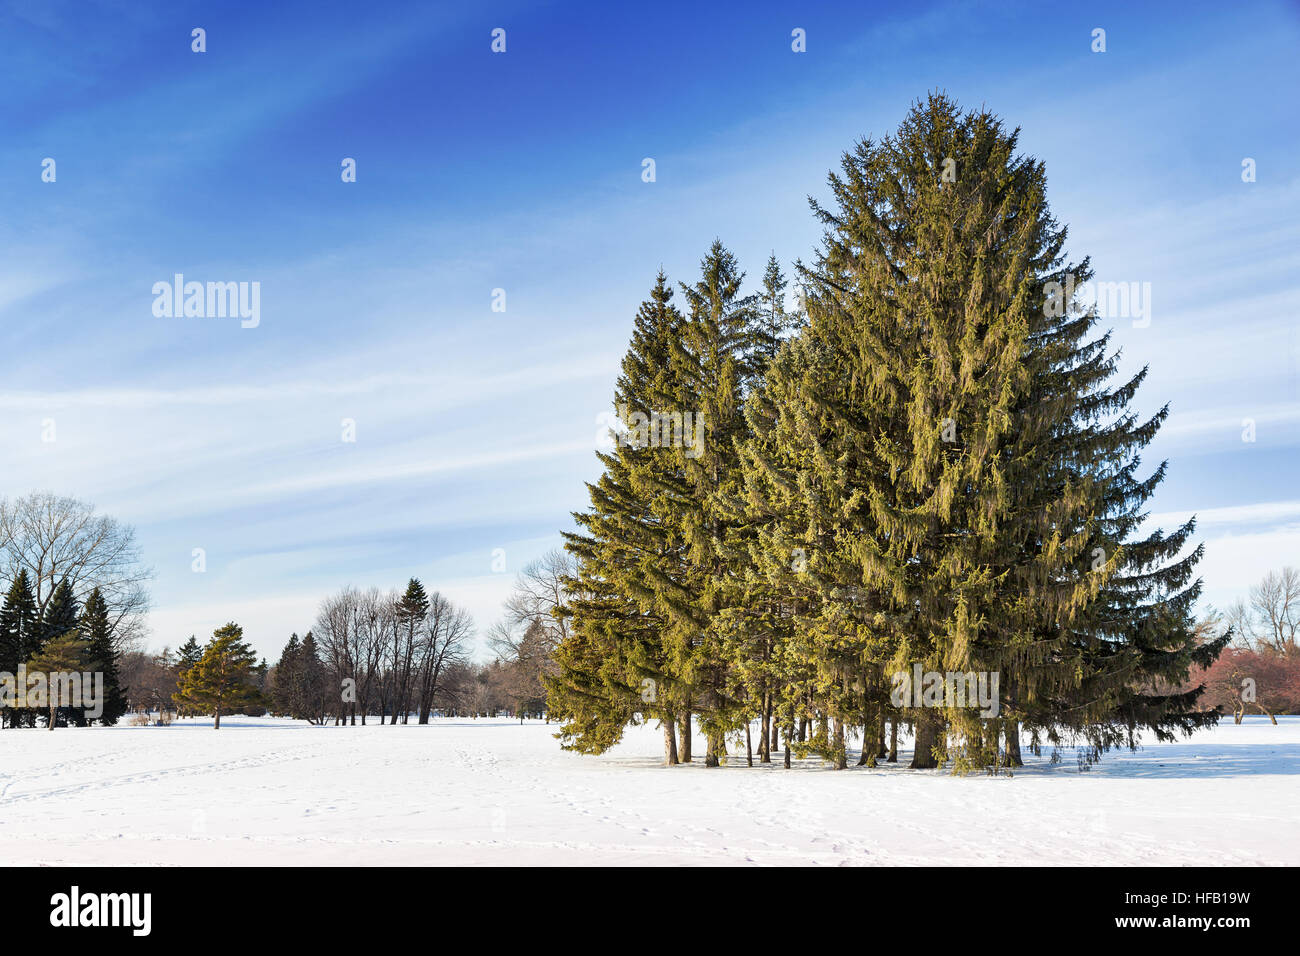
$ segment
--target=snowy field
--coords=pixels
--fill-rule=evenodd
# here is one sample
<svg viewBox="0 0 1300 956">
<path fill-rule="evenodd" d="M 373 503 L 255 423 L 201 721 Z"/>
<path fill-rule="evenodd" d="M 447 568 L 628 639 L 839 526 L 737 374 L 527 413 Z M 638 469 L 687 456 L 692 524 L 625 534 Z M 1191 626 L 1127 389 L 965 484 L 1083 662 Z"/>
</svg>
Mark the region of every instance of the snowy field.
<svg viewBox="0 0 1300 956">
<path fill-rule="evenodd" d="M 0 731 L 0 864 L 330 865 L 605 864 L 1060 864 L 1300 864 L 1300 718 L 1283 718 L 1277 728 L 1258 716 L 1237 727 L 1230 722 L 1180 743 L 1106 755 L 1101 764 L 1081 773 L 1072 754 L 1056 766 L 1035 758 L 1012 778 L 966 777 L 894 766 L 831 772 L 816 762 L 748 769 L 743 757 L 720 769 L 659 767 L 662 736 L 655 726 L 632 729 L 617 750 L 597 758 L 560 751 L 551 725 L 500 720 L 442 720 L 428 726 L 317 728 L 286 720 L 232 718 L 214 733 L 210 721 L 185 721 L 166 727 Z"/>
</svg>

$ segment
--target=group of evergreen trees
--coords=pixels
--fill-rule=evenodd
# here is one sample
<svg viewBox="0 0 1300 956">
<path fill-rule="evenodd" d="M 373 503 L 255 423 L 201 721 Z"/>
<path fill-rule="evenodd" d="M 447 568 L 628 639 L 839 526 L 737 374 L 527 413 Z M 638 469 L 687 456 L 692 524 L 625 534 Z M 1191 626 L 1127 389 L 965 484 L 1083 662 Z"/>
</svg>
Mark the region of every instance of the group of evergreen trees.
<svg viewBox="0 0 1300 956">
<path fill-rule="evenodd" d="M 341 711 L 342 694 L 339 686 L 335 684 L 320 654 L 313 634 L 309 631 L 301 641 L 296 633 L 292 635 L 272 673 L 270 684 L 271 708 L 275 713 L 307 721 L 313 724 L 323 725 L 329 717 Z"/>
<path fill-rule="evenodd" d="M 614 397 L 620 433 L 567 546 L 578 559 L 565 611 L 571 626 L 556 653 L 560 673 L 547 679 L 551 713 L 563 720 L 565 746 L 601 753 L 641 718 L 663 724 L 666 763 L 691 760 L 692 721 L 699 721 L 711 766 L 757 723 L 759 761 L 768 762 L 778 745 L 847 766 L 849 732 L 862 729 L 861 763 L 896 758 L 900 723 L 914 732 L 913 767 L 1017 765 L 1021 730 L 1038 744 L 1081 743 L 1092 758 L 1148 728 L 1162 739 L 1214 721 L 1181 686 L 1193 666 L 1213 662 L 1227 636 L 1198 641 L 1192 617 L 1200 547 L 1187 551 L 1195 525 L 1139 536 L 1144 506 L 1165 474 L 1165 464 L 1143 472 L 1140 455 L 1166 417 L 1166 408 L 1143 419 L 1130 406 L 1146 371 L 1116 382 L 1117 358 L 1095 315 L 1049 292 L 1091 278 L 1090 262 L 1065 258 L 1066 231 L 1049 213 L 1043 163 L 1016 153 L 1017 135 L 987 111 L 963 112 L 940 94 L 913 108 L 894 136 L 859 142 L 829 179 L 832 203 L 812 205 L 825 233 L 812 264 L 797 264 L 802 310 L 787 314 L 782 270 L 770 260 L 760 295 L 742 295 L 743 272 L 721 243 L 714 242 L 694 283 L 681 285 L 682 310 L 662 270 L 639 312 Z M 990 718 L 939 694 L 898 704 L 893 677 L 922 671 L 999 674 L 998 713 Z M 676 423 L 688 413 L 704 423 L 702 448 L 677 439 Z"/>
<path fill-rule="evenodd" d="M 55 586 L 43 608 L 39 608 L 26 569 L 17 571 L 0 607 L 0 671 L 16 676 L 20 665 L 25 665 L 28 675 L 55 673 L 103 673 L 102 711 L 97 718 L 92 716 L 93 707 L 58 706 L 52 698 L 48 712 L 28 707 L 6 707 L 0 710 L 0 721 L 6 727 L 34 727 L 42 719 L 51 730 L 57 725 L 87 726 L 94 719 L 106 726 L 115 723 L 126 710 L 118 673 L 118 656 L 108 606 L 99 588 L 94 588 L 81 606 L 66 578 Z M 83 696 L 90 693 L 92 688 L 83 688 Z M 18 685 L 17 691 L 23 695 L 26 689 Z"/>
</svg>

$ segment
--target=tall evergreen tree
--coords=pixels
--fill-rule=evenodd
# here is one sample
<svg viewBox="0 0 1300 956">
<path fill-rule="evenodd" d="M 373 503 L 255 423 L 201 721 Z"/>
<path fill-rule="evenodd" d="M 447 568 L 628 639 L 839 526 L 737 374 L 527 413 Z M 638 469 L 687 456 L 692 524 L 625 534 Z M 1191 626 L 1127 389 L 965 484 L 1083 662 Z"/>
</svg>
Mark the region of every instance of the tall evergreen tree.
<svg viewBox="0 0 1300 956">
<path fill-rule="evenodd" d="M 671 615 L 670 646 L 677 667 L 694 687 L 708 746 L 705 765 L 716 766 L 725 752 L 726 734 L 746 726 L 756 709 L 750 697 L 753 688 L 736 674 L 731 662 L 756 653 L 740 622 L 725 613 L 726 608 L 743 605 L 741 578 L 747 563 L 746 540 L 749 530 L 737 518 L 735 503 L 742 491 L 738 449 L 749 434 L 743 408 L 746 394 L 765 369 L 769 342 L 764 334 L 763 315 L 754 296 L 742 295 L 744 276 L 734 256 L 716 239 L 701 264 L 701 279 L 681 288 L 689 310 L 681 335 L 672 341 L 679 407 L 692 408 L 706 426 L 701 446 L 688 455 L 676 449 L 682 473 L 681 494 L 669 502 L 666 517 L 678 527 L 690 571 L 682 588 L 659 596 Z"/>
<path fill-rule="evenodd" d="M 301 679 L 301 643 L 297 634 L 293 633 L 274 668 L 271 693 L 271 705 L 274 712 L 295 717 L 299 716 L 298 692 Z"/>
<path fill-rule="evenodd" d="M 0 670 L 16 674 L 20 664 L 24 664 L 37 648 L 37 637 L 39 633 L 39 618 L 36 604 L 27 573 L 24 568 L 16 574 L 6 594 L 0 613 Z M 32 716 L 25 709 L 11 706 L 3 709 L 3 717 L 11 728 L 31 723 Z"/>
<path fill-rule="evenodd" d="M 329 676 L 326 666 L 320 656 L 319 649 L 312 632 L 308 631 L 298 652 L 296 694 L 299 712 L 296 716 L 315 724 L 324 724 L 331 704 L 337 697 L 332 697 Z"/>
<path fill-rule="evenodd" d="M 831 534 L 819 547 L 811 541 L 810 571 L 820 580 L 822 637 L 867 664 L 856 681 L 870 686 L 876 669 L 996 672 L 1006 677 L 1004 706 L 1055 740 L 1069 731 L 1104 749 L 1142 724 L 1161 734 L 1204 721 L 1190 712 L 1191 698 L 1140 692 L 1145 677 L 1173 682 L 1209 650 L 1195 648 L 1187 615 L 1197 587 L 1189 578 L 1198 553 L 1165 565 L 1185 545 L 1192 528 L 1124 545 L 1164 468 L 1139 481 L 1137 451 L 1151 439 L 1165 412 L 1143 422 L 1126 409 L 1142 376 L 1108 389 L 1115 365 L 1102 340 L 1085 338 L 1096 316 L 1045 306 L 1044 289 L 1067 272 L 1087 274 L 1087 262 L 1071 267 L 1061 255 L 1065 234 L 1048 213 L 1042 163 L 1015 155 L 1016 137 L 988 112 L 962 114 L 946 97 L 933 96 L 913 110 L 894 137 L 860 143 L 830 180 L 835 206 L 814 208 L 827 228 L 817 263 L 803 274 L 810 291 L 803 365 L 788 363 L 801 378 L 777 386 L 795 399 L 777 408 L 782 460 L 809 464 L 788 470 L 760 469 L 779 484 L 803 480 L 808 508 L 794 508 L 772 540 L 791 539 L 815 526 Z M 987 762 L 996 751 L 997 729 L 985 727 L 971 709 L 951 705 L 907 708 L 918 735 L 913 766 L 934 766 L 953 745 L 958 767 Z"/>
<path fill-rule="evenodd" d="M 70 584 L 66 579 L 61 579 L 55 587 L 41 617 L 35 642 L 28 654 L 36 653 L 45 642 L 77 629 L 79 616 L 77 602 Z"/>
<path fill-rule="evenodd" d="M 639 714 L 658 718 L 665 732 L 665 763 L 690 760 L 690 689 L 671 668 L 663 637 L 667 623 L 656 596 L 681 580 L 683 546 L 656 501 L 670 500 L 680 486 L 680 465 L 661 448 L 661 413 L 681 412 L 673 403 L 671 348 L 684 319 L 671 302 L 673 291 L 661 270 L 649 297 L 640 307 L 614 395 L 614 449 L 597 453 L 605 469 L 599 481 L 588 485 L 592 510 L 573 516 L 581 531 L 566 534 L 566 547 L 579 559 L 576 578 L 563 582 L 571 598 L 564 611 L 572 621 L 568 636 L 555 650 L 560 673 L 546 678 L 549 711 L 561 719 L 566 746 L 586 752 L 601 752 L 619 740 L 625 726 Z M 680 750 L 673 733 L 682 724 L 682 745 Z"/>
<path fill-rule="evenodd" d="M 175 665 L 178 678 L 184 676 L 185 672 L 202 658 L 204 647 L 197 642 L 195 635 L 191 635 L 189 639 L 178 649 Z"/>
<path fill-rule="evenodd" d="M 78 606 L 70 582 L 65 577 L 56 584 L 46 604 L 34 633 L 35 637 L 27 652 L 29 657 L 37 655 L 49 643 L 70 634 L 77 634 L 80 640 Z M 84 713 L 61 707 L 58 711 L 61 720 L 70 718 L 72 722 L 85 726 Z M 25 715 L 29 720 L 35 717 L 35 712 Z M 65 645 L 63 651 L 69 650 Z"/>
<path fill-rule="evenodd" d="M 98 719 L 102 726 L 110 726 L 116 723 L 127 710 L 127 703 L 121 685 L 118 666 L 119 652 L 115 645 L 108 606 L 99 589 L 95 588 L 85 602 L 80 621 L 80 629 L 87 642 L 86 655 L 87 666 L 92 670 L 103 673 L 103 698 Z M 79 719 L 84 723 L 91 719 L 87 712 L 82 712 Z"/>
<path fill-rule="evenodd" d="M 402 632 L 400 641 L 396 646 L 392 663 L 396 698 L 391 723 L 397 724 L 399 717 L 403 723 L 408 722 L 412 704 L 413 679 L 417 650 L 417 634 L 430 609 L 430 600 L 421 582 L 415 578 L 411 578 L 403 595 L 398 601 L 396 607 L 398 628 Z"/>
<path fill-rule="evenodd" d="M 173 665 L 175 669 L 178 688 L 188 671 L 199 662 L 203 655 L 204 646 L 199 644 L 195 636 L 191 635 L 189 639 L 177 650 Z M 178 716 L 188 716 L 184 705 L 178 703 Z"/>
</svg>

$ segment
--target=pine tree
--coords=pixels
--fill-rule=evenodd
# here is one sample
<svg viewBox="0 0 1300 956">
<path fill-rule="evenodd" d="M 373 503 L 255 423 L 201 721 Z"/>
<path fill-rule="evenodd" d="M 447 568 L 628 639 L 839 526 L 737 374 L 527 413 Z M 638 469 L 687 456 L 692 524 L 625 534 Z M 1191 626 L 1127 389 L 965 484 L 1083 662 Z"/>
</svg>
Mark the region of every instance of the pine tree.
<svg viewBox="0 0 1300 956">
<path fill-rule="evenodd" d="M 272 709 L 275 713 L 298 717 L 300 711 L 298 696 L 301 679 L 301 643 L 297 634 L 293 633 L 273 671 L 271 694 Z"/>
<path fill-rule="evenodd" d="M 95 588 L 85 602 L 80 621 L 80 629 L 87 642 L 86 654 L 87 666 L 92 670 L 103 674 L 102 700 L 98 719 L 102 726 L 110 726 L 116 723 L 127 710 L 127 703 L 122 691 L 118 668 L 119 654 L 114 642 L 108 607 L 99 589 Z M 83 711 L 80 716 L 83 725 L 92 719 L 88 711 Z"/>
<path fill-rule="evenodd" d="M 804 317 L 801 311 L 790 312 L 786 309 L 785 292 L 788 282 L 774 253 L 771 253 L 763 277 L 762 291 L 759 295 L 754 327 L 754 351 L 766 364 L 774 359 L 782 342 L 788 334 L 802 325 Z"/>
<path fill-rule="evenodd" d="M 219 729 L 221 714 L 238 712 L 238 708 L 261 699 L 257 687 L 256 656 L 250 647 L 241 640 L 243 632 L 240 626 L 232 622 L 216 630 L 198 662 L 185 671 L 174 698 L 178 706 L 191 713 L 214 713 L 214 729 Z"/>
<path fill-rule="evenodd" d="M 327 716 L 330 699 L 329 675 L 321 657 L 313 634 L 309 631 L 303 640 L 297 656 L 297 696 L 300 717 L 314 724 L 323 724 Z"/>
<path fill-rule="evenodd" d="M 52 640 L 76 629 L 78 625 L 78 605 L 68 579 L 61 579 L 55 587 L 41 617 L 36 633 L 36 640 L 29 650 L 29 655 L 38 652 L 45 642 Z"/>
<path fill-rule="evenodd" d="M 789 615 L 785 645 L 776 656 L 785 674 L 782 684 L 788 736 L 794 733 L 794 718 L 830 723 L 827 734 L 816 733 L 807 748 L 843 768 L 847 762 L 845 737 L 847 725 L 877 717 L 885 701 L 882 661 L 889 655 L 889 628 L 879 600 L 864 586 L 859 558 L 864 536 L 871 532 L 870 513 L 862 492 L 877 470 L 870 449 L 870 427 L 879 427 L 886 415 L 870 420 L 862 393 L 854 394 L 854 377 L 832 343 L 816 341 L 821 327 L 786 345 L 747 405 L 753 435 L 744 448 L 746 500 L 760 527 L 749 551 L 752 564 L 782 598 Z"/>
<path fill-rule="evenodd" d="M 727 589 L 715 618 L 719 627 L 730 634 L 728 666 L 734 671 L 734 686 L 745 700 L 740 708 L 747 723 L 755 715 L 759 720 L 758 752 L 760 764 L 770 762 L 776 725 L 788 712 L 792 693 L 801 690 L 791 669 L 792 661 L 782 648 L 793 627 L 793 607 L 785 593 L 758 568 L 756 549 L 761 549 L 761 532 L 770 514 L 757 504 L 749 490 L 742 487 L 744 472 L 738 457 L 732 457 L 727 467 L 741 477 L 715 493 L 714 505 L 729 527 L 725 545 L 727 569 L 723 579 Z M 786 311 L 785 294 L 788 283 L 774 254 L 769 256 L 749 335 L 739 350 L 746 356 L 749 378 L 743 385 L 746 407 L 760 400 L 756 394 L 788 334 L 799 327 L 803 313 Z M 743 409 L 743 427 L 731 438 L 737 452 L 765 439 L 754 433 L 755 424 L 767 425 Z"/>
<path fill-rule="evenodd" d="M 203 657 L 204 647 L 198 643 L 195 636 L 191 636 L 178 650 L 172 665 L 175 669 L 178 688 L 183 680 L 186 673 Z M 183 706 L 178 705 L 178 716 L 189 716 Z"/>
<path fill-rule="evenodd" d="M 411 578 L 408 582 L 408 586 L 398 604 L 399 619 L 404 623 L 409 622 L 418 623 L 428 611 L 430 604 L 427 593 L 422 584 L 417 578 Z"/>
<path fill-rule="evenodd" d="M 38 654 L 49 643 L 79 630 L 79 618 L 77 602 L 70 584 L 66 578 L 61 580 L 55 585 L 34 632 L 36 636 L 27 652 L 29 657 Z M 84 714 L 80 711 L 72 711 L 65 708 L 60 712 L 79 725 L 85 726 Z"/>
<path fill-rule="evenodd" d="M 194 635 L 192 635 L 178 650 L 175 665 L 178 678 L 183 677 L 185 672 L 202 658 L 204 648 L 197 641 Z"/>
<path fill-rule="evenodd" d="M 681 289 L 690 310 L 680 336 L 674 340 L 672 357 L 678 383 L 678 407 L 691 409 L 705 427 L 703 441 L 687 455 L 685 449 L 671 449 L 682 471 L 681 492 L 663 517 L 676 525 L 690 570 L 681 588 L 659 595 L 672 623 L 668 635 L 675 665 L 693 687 L 707 742 L 706 766 L 717 766 L 725 752 L 726 734 L 745 726 L 755 709 L 729 663 L 740 654 L 735 644 L 745 640 L 734 620 L 722 612 L 738 600 L 736 577 L 744 562 L 744 530 L 736 523 L 734 502 L 741 494 L 738 444 L 748 436 L 742 409 L 746 392 L 765 367 L 764 340 L 758 333 L 760 316 L 753 297 L 740 294 L 744 276 L 734 256 L 716 239 L 702 263 L 700 280 Z"/>
<path fill-rule="evenodd" d="M 665 730 L 665 763 L 689 760 L 689 690 L 670 668 L 664 642 L 665 618 L 656 605 L 658 592 L 671 586 L 682 576 L 681 544 L 655 501 L 671 499 L 681 482 L 677 461 L 659 452 L 659 414 L 672 411 L 671 347 L 684 319 L 671 303 L 673 292 L 661 270 L 649 297 L 640 307 L 615 392 L 615 448 L 597 454 L 606 470 L 589 488 L 591 511 L 574 515 L 581 532 L 566 534 L 566 546 L 578 559 L 578 574 L 563 583 L 571 597 L 565 611 L 572 623 L 568 636 L 555 650 L 559 673 L 545 678 L 549 711 L 560 718 L 566 748 L 600 753 L 620 740 L 624 727 L 642 713 L 658 719 Z M 679 721 L 683 723 L 683 749 L 679 751 L 673 734 Z"/>
<path fill-rule="evenodd" d="M 411 578 L 403 595 L 397 602 L 397 626 L 404 631 L 404 640 L 393 661 L 396 701 L 391 723 L 398 723 L 399 712 L 403 723 L 408 722 L 411 704 L 412 677 L 415 664 L 418 630 L 428 614 L 431 605 L 428 596 L 419 579 Z"/>
<path fill-rule="evenodd" d="M 1176 682 L 1197 657 L 1186 612 L 1197 591 L 1189 576 L 1198 554 L 1162 567 L 1186 543 L 1192 527 L 1125 546 L 1140 508 L 1164 473 L 1138 480 L 1136 451 L 1151 439 L 1164 414 L 1142 423 L 1126 410 L 1142 375 L 1109 391 L 1103 385 L 1116 368 L 1103 340 L 1085 340 L 1095 316 L 1046 309 L 1042 291 L 1069 269 L 1083 275 L 1088 263 L 1071 266 L 1060 256 L 1066 235 L 1048 213 L 1042 164 L 1015 154 L 1016 137 L 988 112 L 962 114 L 942 95 L 914 108 L 894 137 L 860 143 L 830 180 L 835 207 L 813 206 L 828 229 L 816 264 L 804 270 L 810 322 L 796 360 L 776 369 L 799 378 L 777 383 L 777 451 L 754 449 L 752 488 L 798 489 L 806 508 L 792 501 L 768 536 L 774 548 L 807 537 L 809 577 L 816 581 L 818 623 L 806 632 L 820 675 L 818 688 L 834 719 L 846 715 L 852 691 L 870 687 L 883 674 L 911 669 L 1003 673 L 1006 711 L 1054 740 L 1069 731 L 1104 749 L 1141 723 L 1161 733 L 1197 724 L 1190 699 L 1137 690 L 1142 679 Z M 913 767 L 933 766 L 953 749 L 958 770 L 996 755 L 998 727 L 986 727 L 971 709 L 948 704 L 906 709 L 918 733 Z M 1126 562 L 1137 578 L 1119 575 Z"/>
<path fill-rule="evenodd" d="M 41 675 L 45 682 L 48 712 L 46 716 L 48 729 L 52 731 L 58 723 L 59 713 L 68 711 L 77 699 L 61 700 L 65 686 L 55 675 L 75 675 L 78 681 L 87 664 L 87 642 L 80 632 L 74 628 L 61 635 L 48 638 L 40 649 L 26 662 L 28 675 Z M 87 689 L 83 687 L 83 696 Z"/>
<path fill-rule="evenodd" d="M 249 716 L 260 717 L 265 715 L 268 689 L 268 677 L 270 666 L 268 660 L 264 657 L 251 668 L 251 680 L 254 692 L 244 702 L 244 713 Z"/>
<path fill-rule="evenodd" d="M 38 629 L 38 612 L 26 570 L 22 569 L 16 574 L 0 609 L 0 670 L 16 674 L 20 664 L 25 663 L 34 649 L 34 642 Z M 15 707 L 5 707 L 4 715 L 10 727 L 17 727 L 26 722 L 24 709 Z"/>
</svg>

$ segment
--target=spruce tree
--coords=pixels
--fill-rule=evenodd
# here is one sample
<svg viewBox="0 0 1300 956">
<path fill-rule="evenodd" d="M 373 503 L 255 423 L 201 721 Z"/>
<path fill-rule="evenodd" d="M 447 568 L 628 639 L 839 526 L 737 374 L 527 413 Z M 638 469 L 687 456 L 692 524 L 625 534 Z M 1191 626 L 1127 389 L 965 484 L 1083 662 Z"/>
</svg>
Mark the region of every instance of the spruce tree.
<svg viewBox="0 0 1300 956">
<path fill-rule="evenodd" d="M 38 632 L 38 612 L 26 570 L 20 568 L 7 592 L 0 613 L 0 670 L 16 674 L 19 666 L 27 661 L 34 649 L 35 636 Z M 4 718 L 10 727 L 23 725 L 27 716 L 24 709 L 10 706 L 3 709 Z"/>
<path fill-rule="evenodd" d="M 127 705 L 121 686 L 118 668 L 119 654 L 114 642 L 108 607 L 99 588 L 95 588 L 85 602 L 80 621 L 80 629 L 87 642 L 86 655 L 87 667 L 103 674 L 103 698 L 98 719 L 102 726 L 110 726 L 116 723 L 126 711 Z M 89 712 L 83 711 L 80 718 L 83 724 L 91 719 Z"/>
<path fill-rule="evenodd" d="M 707 742 L 706 766 L 717 766 L 725 753 L 726 734 L 743 726 L 752 714 L 744 690 L 729 664 L 738 655 L 734 645 L 744 637 L 722 611 L 736 600 L 735 576 L 741 551 L 732 503 L 739 494 L 738 444 L 747 434 L 742 408 L 746 391 L 765 363 L 758 331 L 759 316 L 753 296 L 741 295 L 744 276 L 734 256 L 716 239 L 701 264 L 700 280 L 680 287 L 689 309 L 681 334 L 672 341 L 678 408 L 689 409 L 704 424 L 703 441 L 696 447 L 668 449 L 682 471 L 680 494 L 666 504 L 664 519 L 673 522 L 684 545 L 689 572 L 679 586 L 658 596 L 670 619 L 669 644 L 676 668 L 693 687 Z"/>
<path fill-rule="evenodd" d="M 320 655 L 313 633 L 309 631 L 303 640 L 297 656 L 297 699 L 300 717 L 314 724 L 323 724 L 327 715 L 327 709 L 330 703 L 330 686 L 329 675 Z"/>
<path fill-rule="evenodd" d="M 639 714 L 658 719 L 665 730 L 665 763 L 689 760 L 690 687 L 671 668 L 664 638 L 666 620 L 658 605 L 658 593 L 673 587 L 683 574 L 682 545 L 656 501 L 671 500 L 680 488 L 680 465 L 659 446 L 658 414 L 674 411 L 671 348 L 684 319 L 671 302 L 673 291 L 661 270 L 649 297 L 640 307 L 614 395 L 615 447 L 597 454 L 605 468 L 601 478 L 588 486 L 592 510 L 573 515 L 580 531 L 566 534 L 566 547 L 579 559 L 577 576 L 563 583 L 571 597 L 565 610 L 573 625 L 555 653 L 560 672 L 545 678 L 549 710 L 561 719 L 565 746 L 586 752 L 601 752 L 620 740 L 624 727 Z M 674 735 L 679 720 L 683 725 L 683 747 L 678 749 Z"/>
<path fill-rule="evenodd" d="M 830 724 L 826 734 L 816 733 L 807 748 L 842 768 L 847 765 L 846 727 L 878 717 L 886 698 L 882 662 L 891 654 L 891 632 L 882 601 L 863 585 L 859 554 L 872 525 L 863 489 L 879 469 L 870 450 L 870 426 L 880 427 L 888 412 L 884 408 L 871 424 L 862 395 L 854 396 L 853 383 L 835 349 L 806 334 L 784 347 L 747 406 L 753 434 L 743 449 L 747 503 L 760 528 L 750 547 L 750 562 L 782 597 L 789 616 L 785 645 L 778 657 L 787 675 L 783 684 L 787 734 L 793 733 L 795 716 Z"/>
<path fill-rule="evenodd" d="M 297 634 L 293 633 L 273 671 L 271 695 L 271 704 L 274 712 L 294 717 L 299 717 L 298 691 L 301 680 L 301 643 Z"/>
<path fill-rule="evenodd" d="M 193 634 L 178 650 L 175 665 L 178 678 L 184 676 L 185 671 L 195 664 L 201 659 L 204 649 L 197 641 Z"/>
<path fill-rule="evenodd" d="M 1142 681 L 1175 682 L 1193 661 L 1215 651 L 1195 648 L 1187 615 L 1198 586 L 1189 579 L 1198 554 L 1166 564 L 1188 540 L 1190 524 L 1171 536 L 1130 542 L 1140 508 L 1164 474 L 1136 478 L 1137 450 L 1151 439 L 1165 413 L 1143 422 L 1126 409 L 1142 376 L 1106 389 L 1116 365 L 1104 342 L 1085 337 L 1096 316 L 1047 307 L 1043 291 L 1066 272 L 1087 273 L 1087 262 L 1071 265 L 1060 255 L 1066 236 L 1047 210 L 1043 164 L 1016 154 L 1016 136 L 986 111 L 963 114 L 944 96 L 932 96 L 913 110 L 893 137 L 860 143 L 830 179 L 833 207 L 813 206 L 827 229 L 818 261 L 804 272 L 810 320 L 799 382 L 781 385 L 794 399 L 778 409 L 781 460 L 808 464 L 779 475 L 777 484 L 804 481 L 809 508 L 793 507 L 774 543 L 814 530 L 830 533 L 830 542 L 810 542 L 809 570 L 822 579 L 820 624 L 809 637 L 859 656 L 866 666 L 858 682 L 909 669 L 1000 673 L 1007 718 L 1019 717 L 1053 741 L 1074 732 L 1100 750 L 1144 724 L 1159 734 L 1204 722 L 1190 711 L 1192 698 L 1139 690 Z M 905 710 L 918 732 L 913 767 L 933 766 L 952 752 L 957 770 L 996 759 L 998 726 L 987 727 L 972 709 L 941 700 Z M 818 686 L 835 714 L 842 685 L 835 667 Z"/>
<path fill-rule="evenodd" d="M 56 584 L 44 609 L 34 633 L 35 639 L 26 651 L 29 657 L 36 655 L 49 643 L 79 630 L 79 620 L 78 605 L 70 584 L 65 577 Z M 79 725 L 85 726 L 84 714 L 81 710 L 73 711 L 62 707 L 58 713 Z M 28 714 L 31 719 L 36 714 Z"/>
<path fill-rule="evenodd" d="M 416 653 L 417 631 L 429 612 L 430 603 L 427 593 L 418 579 L 410 578 L 404 595 L 398 601 L 396 610 L 399 628 L 404 631 L 405 641 L 393 663 L 396 703 L 391 722 L 396 725 L 400 714 L 403 724 L 409 720 L 412 677 Z"/>
<path fill-rule="evenodd" d="M 178 688 L 186 673 L 203 657 L 204 647 L 198 643 L 195 636 L 191 635 L 189 639 L 178 649 L 173 666 L 176 673 Z M 184 716 L 188 715 L 183 705 L 178 705 L 178 716 Z"/>
<path fill-rule="evenodd" d="M 78 605 L 68 579 L 61 579 L 55 587 L 41 617 L 36 633 L 36 639 L 29 649 L 29 655 L 37 653 L 46 641 L 59 637 L 78 627 Z"/>
<path fill-rule="evenodd" d="M 785 302 L 788 282 L 776 256 L 772 252 L 765 267 L 762 283 L 762 290 L 759 294 L 755 319 L 753 352 L 760 357 L 765 365 L 774 359 L 782 342 L 789 333 L 802 325 L 803 313 L 798 310 L 792 312 L 787 310 Z M 755 368 L 756 374 L 763 370 Z"/>
</svg>

